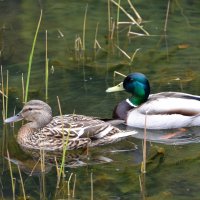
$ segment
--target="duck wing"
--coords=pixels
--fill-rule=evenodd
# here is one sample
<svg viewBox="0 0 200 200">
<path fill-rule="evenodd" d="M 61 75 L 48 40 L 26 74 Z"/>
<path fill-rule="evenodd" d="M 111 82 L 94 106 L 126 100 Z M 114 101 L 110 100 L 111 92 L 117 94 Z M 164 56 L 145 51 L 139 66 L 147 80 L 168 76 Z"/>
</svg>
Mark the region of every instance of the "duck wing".
<svg viewBox="0 0 200 200">
<path fill-rule="evenodd" d="M 143 104 L 136 109 L 136 111 L 137 109 L 140 113 L 149 115 L 168 114 L 178 114 L 186 116 L 194 116 L 199 114 L 200 112 L 200 96 L 191 95 L 186 93 L 167 92 L 163 92 L 161 93 L 153 94 L 149 97 L 148 101 Z"/>
<path fill-rule="evenodd" d="M 111 135 L 121 131 L 120 130 L 112 125 L 94 117 L 91 117 L 82 115 L 68 114 L 70 115 L 66 115 L 54 117 L 52 121 L 46 127 L 41 130 L 45 135 L 52 136 L 56 138 L 61 138 L 64 136 L 69 136 L 69 139 L 86 138 L 96 139 L 104 137 L 109 134 L 110 135 Z"/>
<path fill-rule="evenodd" d="M 159 93 L 152 94 L 149 96 L 149 100 L 152 100 L 160 98 L 171 97 L 178 98 L 187 99 L 191 99 L 195 100 L 200 101 L 200 96 L 196 95 L 192 95 L 187 93 L 175 92 L 161 92 Z"/>
</svg>

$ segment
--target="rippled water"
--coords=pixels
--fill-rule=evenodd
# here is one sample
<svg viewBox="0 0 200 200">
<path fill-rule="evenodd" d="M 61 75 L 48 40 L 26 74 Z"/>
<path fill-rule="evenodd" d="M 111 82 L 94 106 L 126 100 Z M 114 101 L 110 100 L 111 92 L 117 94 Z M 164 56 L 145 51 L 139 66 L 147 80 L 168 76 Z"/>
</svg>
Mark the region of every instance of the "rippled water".
<svg viewBox="0 0 200 200">
<path fill-rule="evenodd" d="M 150 81 L 152 93 L 163 91 L 180 91 L 200 95 L 199 81 L 200 45 L 199 7 L 200 1 L 170 1 L 169 13 L 167 22 L 166 31 L 164 31 L 168 2 L 151 0 L 147 1 L 136 1 L 132 2 L 144 21 L 143 26 L 151 36 L 127 37 L 128 25 L 120 25 L 118 30 L 114 34 L 114 39 L 109 41 L 108 32 L 108 1 L 61 1 L 57 2 L 50 0 L 48 1 L 0 1 L 0 45 L 1 49 L 0 60 L 4 75 L 4 83 L 6 78 L 6 71 L 9 70 L 9 93 L 8 116 L 12 115 L 14 109 L 18 112 L 22 107 L 21 75 L 26 81 L 28 60 L 41 8 L 43 9 L 43 16 L 34 54 L 31 75 L 29 99 L 38 99 L 45 100 L 45 31 L 48 30 L 48 52 L 50 73 L 49 75 L 48 102 L 52 107 L 54 115 L 58 115 L 59 111 L 57 103 L 57 95 L 60 100 L 63 113 L 74 113 L 96 116 L 104 118 L 110 118 L 114 105 L 128 95 L 124 92 L 109 95 L 105 93 L 106 88 L 123 80 L 123 77 L 117 76 L 113 80 L 113 72 L 117 71 L 126 74 L 130 72 L 139 71 L 146 74 Z M 1 175 L 0 179 L 2 199 L 12 199 L 13 194 L 7 156 L 7 148 L 12 162 L 13 177 L 16 184 L 15 193 L 16 197 L 23 197 L 17 165 L 20 166 L 26 194 L 31 199 L 72 199 L 73 185 L 75 185 L 75 199 L 105 199 L 199 199 L 199 141 L 198 137 L 200 129 L 197 127 L 188 129 L 177 139 L 173 141 L 162 141 L 164 135 L 176 132 L 176 130 L 149 132 L 148 139 L 155 141 L 147 144 L 147 157 L 149 161 L 147 165 L 147 172 L 145 176 L 141 176 L 140 169 L 142 157 L 142 138 L 143 130 L 138 130 L 137 140 L 133 137 L 121 142 L 103 147 L 94 148 L 89 150 L 89 157 L 82 152 L 70 152 L 66 169 L 66 175 L 60 187 L 56 189 L 57 179 L 55 161 L 51 156 L 47 157 L 46 173 L 40 174 L 41 169 L 40 165 L 33 170 L 37 160 L 20 149 L 16 142 L 16 136 L 21 123 L 16 123 L 14 129 L 8 125 L 4 127 L 1 122 L 1 155 L 0 163 Z M 88 4 L 85 38 L 86 49 L 80 60 L 80 52 L 76 52 L 74 48 L 76 38 L 83 36 L 83 23 L 85 10 Z M 97 39 L 102 48 L 94 51 L 93 47 L 97 23 L 98 27 Z M 131 57 L 136 49 L 140 49 L 132 62 L 117 48 L 119 47 Z M 111 17 L 115 22 L 117 18 L 117 7 L 111 3 Z M 122 5 L 125 10 L 135 17 L 135 16 L 127 1 L 123 1 Z M 126 15 L 120 12 L 120 21 L 130 21 Z M 130 31 L 144 33 L 134 25 Z M 69 185 L 67 181 L 71 177 Z"/>
</svg>

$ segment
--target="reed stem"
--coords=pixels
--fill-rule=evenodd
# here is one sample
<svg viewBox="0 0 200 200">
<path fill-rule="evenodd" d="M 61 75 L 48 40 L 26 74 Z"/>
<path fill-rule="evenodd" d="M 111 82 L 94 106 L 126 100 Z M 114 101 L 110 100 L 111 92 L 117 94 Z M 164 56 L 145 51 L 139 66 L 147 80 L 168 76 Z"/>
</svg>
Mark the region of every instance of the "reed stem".
<svg viewBox="0 0 200 200">
<path fill-rule="evenodd" d="M 67 149 L 68 143 L 70 133 L 70 129 L 68 132 L 67 136 L 64 135 L 64 124 L 62 112 L 59 98 L 57 95 L 57 99 L 60 113 L 61 119 L 62 128 L 63 138 L 63 151 L 61 164 L 59 172 L 59 180 L 61 176 L 62 173 L 64 178 L 65 175 L 65 169 L 64 171 L 65 165 L 65 161 Z"/>
<path fill-rule="evenodd" d="M 93 172 L 91 172 L 91 177 L 90 175 L 91 181 L 91 200 L 95 199 L 94 198 L 94 193 L 93 188 L 94 190 L 93 185 Z"/>
<path fill-rule="evenodd" d="M 94 47 L 94 49 L 96 49 L 98 44 L 97 38 L 98 30 L 99 23 L 97 23 L 95 34 Z"/>
<path fill-rule="evenodd" d="M 117 8 L 117 24 L 116 22 L 117 26 L 117 30 L 118 28 L 119 18 L 120 10 L 119 5 Z M 118 0 L 118 5 L 122 4 L 121 3 L 121 0 Z"/>
<path fill-rule="evenodd" d="M 56 188 L 59 188 L 60 178 L 60 171 L 59 166 L 57 160 L 57 159 L 55 156 L 54 158 L 56 166 L 57 177 L 57 181 Z"/>
<path fill-rule="evenodd" d="M 116 74 L 122 76 L 122 77 L 126 77 L 127 76 L 117 71 L 114 71 L 114 79 L 116 76 Z"/>
<path fill-rule="evenodd" d="M 88 4 L 87 3 L 85 10 L 84 20 L 83 27 L 83 42 L 82 40 L 83 43 L 82 50 L 85 51 L 85 37 L 86 27 L 87 13 L 88 8 Z"/>
<path fill-rule="evenodd" d="M 9 83 L 8 85 L 9 73 L 7 69 L 7 73 L 6 86 L 6 95 L 7 99 L 6 97 L 5 111 L 5 118 L 7 118 L 8 106 L 8 89 Z"/>
<path fill-rule="evenodd" d="M 132 4 L 130 0 L 128 0 L 128 2 L 131 8 L 137 17 L 139 19 L 137 20 L 139 24 L 140 23 L 142 22 L 142 18 L 141 17 L 137 11 Z"/>
<path fill-rule="evenodd" d="M 119 7 L 119 9 L 123 12 L 124 12 L 125 15 L 135 24 L 136 24 L 137 27 L 141 30 L 148 36 L 149 36 L 149 33 L 140 25 L 139 24 L 125 9 L 123 7 L 113 0 L 110 0 L 112 3 Z"/>
<path fill-rule="evenodd" d="M 22 83 L 22 100 L 24 104 L 25 102 L 25 94 L 24 81 L 24 77 L 22 72 L 22 81 L 21 79 Z"/>
<path fill-rule="evenodd" d="M 67 183 L 68 183 L 68 196 L 70 196 L 70 183 L 73 173 L 71 173 Z"/>
<path fill-rule="evenodd" d="M 46 31 L 46 44 L 45 42 L 46 46 L 45 44 L 46 49 L 45 58 L 45 92 L 46 102 L 48 99 L 48 78 L 49 74 L 48 63 L 49 62 L 48 57 L 48 46 L 47 39 L 48 35 L 47 34 L 47 29 Z"/>
<path fill-rule="evenodd" d="M 36 42 L 39 29 L 42 17 L 42 9 L 40 15 L 40 16 L 37 27 L 34 38 L 31 51 L 29 58 L 28 69 L 26 84 L 25 100 L 25 104 L 27 102 L 29 89 L 29 85 L 30 79 L 31 69 L 33 57 L 35 46 Z"/>
<path fill-rule="evenodd" d="M 170 2 L 170 0 L 168 0 L 167 10 L 166 15 L 165 23 L 164 28 L 164 32 L 168 31 L 167 30 L 167 26 L 169 14 Z"/>
<path fill-rule="evenodd" d="M 145 120 L 144 134 L 143 147 L 143 160 L 141 168 L 141 172 L 144 173 L 146 173 L 146 153 L 147 149 L 146 148 L 146 139 L 147 133 L 146 129 L 147 119 L 147 113 L 146 111 Z"/>
<path fill-rule="evenodd" d="M 44 173 L 45 171 L 45 153 L 44 149 L 40 149 L 40 158 L 41 172 Z"/>
<path fill-rule="evenodd" d="M 2 108 L 3 106 L 2 111 L 2 115 L 4 121 L 5 119 L 5 105 L 4 92 L 4 82 L 3 75 L 2 64 L 1 66 L 1 83 L 2 89 L 1 87 L 2 91 Z"/>
<path fill-rule="evenodd" d="M 21 172 L 19 165 L 17 165 L 19 174 L 20 176 L 20 180 L 23 194 L 24 200 L 26 200 L 26 195 L 25 191 L 24 184 Z"/>
<path fill-rule="evenodd" d="M 111 24 L 111 11 L 110 4 L 110 0 L 108 0 L 108 35 L 110 40 L 110 38 Z"/>
<path fill-rule="evenodd" d="M 76 197 L 75 196 L 75 192 L 76 182 L 76 174 L 74 174 L 74 181 L 72 194 L 72 198 Z"/>
<path fill-rule="evenodd" d="M 9 152 L 7 149 L 7 155 L 9 168 L 11 180 L 12 188 L 13 196 L 13 200 L 15 200 L 15 181 L 14 183 L 15 178 L 13 176 L 12 168 L 10 158 Z"/>
</svg>

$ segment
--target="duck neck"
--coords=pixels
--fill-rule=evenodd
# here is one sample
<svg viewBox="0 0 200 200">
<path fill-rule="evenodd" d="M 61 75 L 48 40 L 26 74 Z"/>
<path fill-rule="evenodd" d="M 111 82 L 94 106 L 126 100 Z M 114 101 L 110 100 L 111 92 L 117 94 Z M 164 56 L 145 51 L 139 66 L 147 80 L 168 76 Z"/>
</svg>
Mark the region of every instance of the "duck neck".
<svg viewBox="0 0 200 200">
<path fill-rule="evenodd" d="M 33 121 L 26 124 L 28 126 L 33 129 L 39 129 L 44 127 L 51 122 L 52 118 L 52 116 L 50 115 L 45 115 L 41 116 L 41 117 L 36 120 L 38 121 Z"/>
<path fill-rule="evenodd" d="M 20 145 L 25 146 L 29 146 L 34 145 L 31 138 L 32 138 L 34 133 L 39 133 L 41 128 L 45 127 L 52 119 L 52 116 L 49 115 L 49 118 L 48 116 L 42 117 L 44 118 L 37 119 L 37 122 L 35 121 L 27 123 L 21 127 L 18 133 L 17 140 Z"/>
<path fill-rule="evenodd" d="M 51 115 L 52 114 L 47 114 L 47 113 L 42 115 L 38 117 L 37 118 L 37 119 L 31 121 L 25 124 L 24 126 L 30 129 L 40 129 L 44 127 L 48 124 L 50 123 L 53 118 Z"/>
<path fill-rule="evenodd" d="M 136 107 L 147 101 L 150 93 L 150 88 L 149 84 L 144 84 L 146 85 L 141 84 L 143 85 L 137 85 L 137 87 L 135 86 L 133 93 L 132 91 L 132 95 L 129 99 L 130 102 Z"/>
<path fill-rule="evenodd" d="M 148 99 L 143 96 L 138 96 L 140 97 L 134 96 L 131 97 L 127 99 L 129 100 L 127 102 L 134 107 L 136 107 L 147 101 L 147 100 Z"/>
</svg>

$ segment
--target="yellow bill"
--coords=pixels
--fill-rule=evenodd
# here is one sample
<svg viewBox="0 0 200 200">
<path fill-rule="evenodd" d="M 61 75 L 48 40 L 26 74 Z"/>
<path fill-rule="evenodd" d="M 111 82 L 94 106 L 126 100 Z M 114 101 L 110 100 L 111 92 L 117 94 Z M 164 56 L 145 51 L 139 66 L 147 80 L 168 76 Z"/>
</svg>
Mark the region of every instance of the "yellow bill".
<svg viewBox="0 0 200 200">
<path fill-rule="evenodd" d="M 123 86 L 123 82 L 119 83 L 118 85 L 111 87 L 110 87 L 105 91 L 107 92 L 111 92 L 124 91 L 125 90 Z"/>
</svg>

